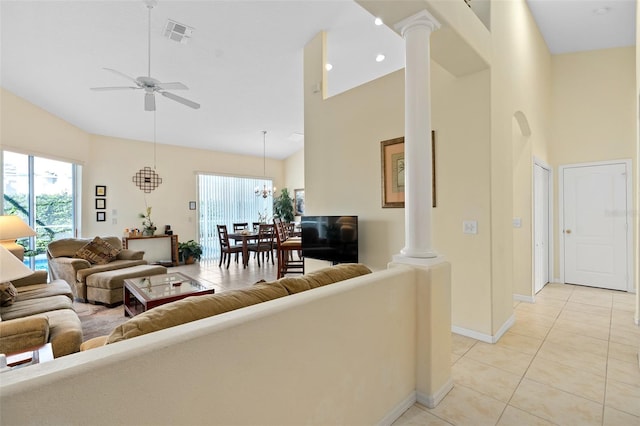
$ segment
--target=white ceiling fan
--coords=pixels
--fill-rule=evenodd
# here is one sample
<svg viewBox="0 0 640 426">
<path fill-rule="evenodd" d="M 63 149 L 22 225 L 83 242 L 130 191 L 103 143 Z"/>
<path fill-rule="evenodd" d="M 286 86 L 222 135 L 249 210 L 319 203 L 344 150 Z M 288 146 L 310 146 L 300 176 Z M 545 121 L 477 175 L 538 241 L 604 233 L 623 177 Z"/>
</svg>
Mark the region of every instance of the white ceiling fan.
<svg viewBox="0 0 640 426">
<path fill-rule="evenodd" d="M 119 71 L 109 68 L 103 68 L 106 70 L 114 73 L 127 79 L 135 84 L 135 86 L 94 87 L 90 90 L 101 91 L 137 89 L 143 89 L 145 93 L 144 105 L 145 111 L 156 111 L 155 100 L 155 93 L 158 93 L 168 98 L 194 109 L 200 108 L 200 104 L 185 98 L 166 91 L 167 90 L 188 90 L 187 86 L 180 82 L 163 83 L 156 79 L 151 77 L 151 11 L 157 3 L 157 0 L 143 0 L 148 9 L 148 75 L 135 78 L 129 76 Z"/>
</svg>

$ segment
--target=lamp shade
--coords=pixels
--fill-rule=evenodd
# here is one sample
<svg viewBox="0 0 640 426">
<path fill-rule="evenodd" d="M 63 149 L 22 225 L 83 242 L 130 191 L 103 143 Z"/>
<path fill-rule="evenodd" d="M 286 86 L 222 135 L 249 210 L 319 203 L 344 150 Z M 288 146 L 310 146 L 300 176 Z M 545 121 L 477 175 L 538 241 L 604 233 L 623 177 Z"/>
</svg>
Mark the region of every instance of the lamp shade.
<svg viewBox="0 0 640 426">
<path fill-rule="evenodd" d="M 36 232 L 23 221 L 20 217 L 13 215 L 4 215 L 0 217 L 0 241 L 11 240 L 17 240 L 15 239 L 31 236 L 35 236 Z"/>
<path fill-rule="evenodd" d="M 9 281 L 25 277 L 33 273 L 33 271 L 25 265 L 14 255 L 1 245 L 0 246 L 0 283 Z"/>
</svg>

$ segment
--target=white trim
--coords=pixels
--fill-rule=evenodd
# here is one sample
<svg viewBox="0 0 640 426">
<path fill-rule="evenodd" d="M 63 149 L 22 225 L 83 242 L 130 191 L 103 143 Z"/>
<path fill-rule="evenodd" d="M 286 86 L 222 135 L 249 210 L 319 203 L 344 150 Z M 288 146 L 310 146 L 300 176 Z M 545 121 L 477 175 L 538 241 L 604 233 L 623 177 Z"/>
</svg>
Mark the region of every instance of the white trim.
<svg viewBox="0 0 640 426">
<path fill-rule="evenodd" d="M 450 378 L 442 387 L 431 396 L 418 392 L 416 392 L 416 401 L 421 404 L 429 408 L 435 408 L 446 396 L 449 392 L 453 389 L 454 385 L 453 379 Z"/>
<path fill-rule="evenodd" d="M 478 332 L 474 330 L 467 329 L 462 327 L 454 326 L 451 327 L 452 332 L 484 342 L 493 344 L 499 341 L 502 336 L 515 322 L 515 318 L 513 313 L 504 323 L 500 328 L 494 336 Z"/>
<path fill-rule="evenodd" d="M 561 229 L 564 229 L 564 205 L 563 200 L 564 194 L 563 187 L 564 183 L 563 174 L 564 170 L 568 168 L 586 167 L 608 165 L 624 164 L 626 169 L 627 223 L 627 231 L 626 235 L 627 245 L 627 292 L 635 292 L 634 288 L 633 251 L 634 225 L 633 216 L 633 207 L 632 203 L 633 199 L 632 186 L 633 186 L 632 171 L 632 159 L 615 160 L 581 163 L 567 164 L 559 166 L 558 200 L 559 200 L 558 212 L 559 234 L 559 282 L 565 283 L 564 258 L 564 240 Z"/>
<path fill-rule="evenodd" d="M 377 425 L 382 426 L 390 426 L 397 420 L 410 408 L 417 402 L 415 390 L 393 408 L 390 412 L 386 414 L 384 418 L 377 423 Z"/>
<path fill-rule="evenodd" d="M 535 296 L 524 295 L 518 294 L 513 294 L 513 300 L 522 302 L 531 303 L 535 303 Z"/>
</svg>

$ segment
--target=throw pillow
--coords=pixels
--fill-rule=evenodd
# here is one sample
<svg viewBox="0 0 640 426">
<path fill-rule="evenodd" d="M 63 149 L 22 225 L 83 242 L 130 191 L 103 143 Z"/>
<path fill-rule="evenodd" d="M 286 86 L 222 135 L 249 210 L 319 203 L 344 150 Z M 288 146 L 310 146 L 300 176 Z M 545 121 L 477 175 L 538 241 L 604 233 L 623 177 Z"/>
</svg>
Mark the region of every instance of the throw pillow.
<svg viewBox="0 0 640 426">
<path fill-rule="evenodd" d="M 10 282 L 6 282 L 4 283 L 0 283 L 0 306 L 7 306 L 12 305 L 15 300 L 17 296 L 17 290 L 14 285 Z"/>
<path fill-rule="evenodd" d="M 106 264 L 116 259 L 117 256 L 121 249 L 116 248 L 101 238 L 96 236 L 92 241 L 81 248 L 75 253 L 74 257 L 84 259 L 95 264 Z"/>
</svg>

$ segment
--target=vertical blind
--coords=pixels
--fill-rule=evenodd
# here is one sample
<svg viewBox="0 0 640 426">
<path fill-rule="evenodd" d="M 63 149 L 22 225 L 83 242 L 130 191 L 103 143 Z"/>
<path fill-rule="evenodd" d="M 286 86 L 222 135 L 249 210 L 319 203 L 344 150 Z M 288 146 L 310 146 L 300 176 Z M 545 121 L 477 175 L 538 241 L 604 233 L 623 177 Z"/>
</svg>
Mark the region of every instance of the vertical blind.
<svg viewBox="0 0 640 426">
<path fill-rule="evenodd" d="M 247 222 L 251 228 L 252 222 L 260 222 L 260 216 L 266 217 L 268 222 L 272 220 L 273 212 L 273 196 L 264 197 L 255 195 L 255 188 L 273 187 L 272 179 L 264 179 L 205 174 L 198 174 L 199 214 L 199 241 L 203 249 L 202 260 L 218 259 L 220 255 L 220 247 L 217 232 L 217 225 L 226 224 L 231 233 L 233 223 Z"/>
</svg>

